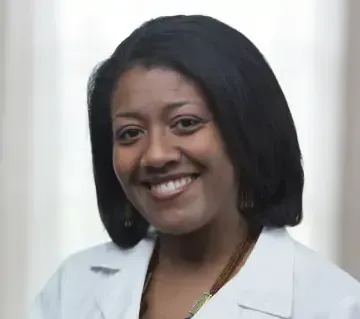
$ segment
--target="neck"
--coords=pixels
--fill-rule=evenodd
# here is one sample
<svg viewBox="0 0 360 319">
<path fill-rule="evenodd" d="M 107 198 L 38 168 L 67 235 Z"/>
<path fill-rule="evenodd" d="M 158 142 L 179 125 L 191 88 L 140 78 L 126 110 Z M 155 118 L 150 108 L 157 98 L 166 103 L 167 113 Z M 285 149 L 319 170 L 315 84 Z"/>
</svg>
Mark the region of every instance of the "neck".
<svg viewBox="0 0 360 319">
<path fill-rule="evenodd" d="M 168 268 L 172 270 L 184 271 L 204 269 L 210 265 L 213 266 L 223 265 L 234 252 L 239 244 L 247 235 L 247 228 L 246 224 L 242 219 L 239 214 L 235 214 L 236 217 L 229 220 L 224 219 L 225 216 L 222 216 L 221 221 L 214 222 L 191 234 L 177 236 L 164 234 L 159 234 L 159 240 L 160 244 L 159 251 L 159 262 L 163 268 Z"/>
</svg>

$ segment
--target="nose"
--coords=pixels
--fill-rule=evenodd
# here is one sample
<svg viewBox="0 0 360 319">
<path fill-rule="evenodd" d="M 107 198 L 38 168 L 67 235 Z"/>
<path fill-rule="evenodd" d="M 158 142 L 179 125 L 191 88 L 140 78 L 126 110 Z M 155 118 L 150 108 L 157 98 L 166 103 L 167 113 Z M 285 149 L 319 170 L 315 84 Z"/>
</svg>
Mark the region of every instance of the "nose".
<svg viewBox="0 0 360 319">
<path fill-rule="evenodd" d="M 171 135 L 164 132 L 153 132 L 153 134 L 149 134 L 146 147 L 142 155 L 141 162 L 141 166 L 145 168 L 163 168 L 166 166 L 176 163 L 180 160 L 181 153 L 174 142 L 174 137 L 170 136 Z"/>
</svg>

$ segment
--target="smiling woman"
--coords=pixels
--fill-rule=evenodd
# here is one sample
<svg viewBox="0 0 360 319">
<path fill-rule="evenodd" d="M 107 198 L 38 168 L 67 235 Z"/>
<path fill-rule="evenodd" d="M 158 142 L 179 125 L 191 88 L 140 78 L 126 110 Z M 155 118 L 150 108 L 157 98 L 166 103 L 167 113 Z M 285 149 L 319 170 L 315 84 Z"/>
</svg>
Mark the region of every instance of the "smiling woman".
<svg viewBox="0 0 360 319">
<path fill-rule="evenodd" d="M 283 227 L 300 224 L 302 216 L 303 173 L 300 150 L 294 125 L 285 97 L 274 74 L 259 51 L 244 35 L 219 21 L 206 16 L 171 16 L 149 21 L 133 32 L 94 72 L 89 83 L 88 102 L 94 173 L 100 216 L 113 242 L 78 254 L 68 259 L 39 296 L 34 307 L 33 318 L 50 319 L 129 318 L 231 318 L 309 318 L 356 319 L 360 310 L 360 286 L 354 279 L 317 256 L 291 238 Z"/>
<path fill-rule="evenodd" d="M 231 225 L 240 225 L 236 204 L 238 189 L 235 183 L 233 166 L 225 150 L 218 130 L 199 87 L 177 72 L 164 68 L 139 66 L 131 69 L 121 76 L 113 95 L 111 110 L 114 136 L 113 153 L 113 162 L 116 174 L 128 199 L 137 210 L 133 213 L 141 212 L 147 221 L 163 234 L 175 234 L 184 235 L 200 229 L 216 219 L 222 222 L 227 221 Z"/>
</svg>

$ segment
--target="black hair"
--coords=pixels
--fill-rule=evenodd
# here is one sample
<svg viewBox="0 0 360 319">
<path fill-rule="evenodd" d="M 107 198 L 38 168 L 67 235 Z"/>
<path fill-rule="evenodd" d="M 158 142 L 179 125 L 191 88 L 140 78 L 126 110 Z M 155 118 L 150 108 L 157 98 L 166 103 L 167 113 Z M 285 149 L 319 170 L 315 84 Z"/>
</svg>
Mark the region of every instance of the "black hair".
<svg viewBox="0 0 360 319">
<path fill-rule="evenodd" d="M 119 45 L 111 56 L 97 67 L 90 78 L 88 88 L 88 109 L 94 173 L 98 205 L 102 221 L 113 242 L 123 248 L 132 247 L 145 237 L 148 231 L 149 223 L 139 214 L 135 214 L 132 227 L 125 227 L 125 206 L 127 199 L 114 172 L 112 160 L 112 151 L 113 143 L 110 112 L 110 102 L 115 85 L 122 73 L 134 66 L 170 68 L 193 80 L 202 89 L 235 169 L 241 190 L 251 195 L 253 206 L 240 210 L 250 226 L 279 228 L 298 225 L 302 218 L 302 198 L 304 179 L 301 154 L 295 126 L 286 99 L 272 70 L 256 46 L 241 33 L 229 26 L 211 17 L 196 15 L 179 15 L 157 18 L 144 23 Z"/>
</svg>

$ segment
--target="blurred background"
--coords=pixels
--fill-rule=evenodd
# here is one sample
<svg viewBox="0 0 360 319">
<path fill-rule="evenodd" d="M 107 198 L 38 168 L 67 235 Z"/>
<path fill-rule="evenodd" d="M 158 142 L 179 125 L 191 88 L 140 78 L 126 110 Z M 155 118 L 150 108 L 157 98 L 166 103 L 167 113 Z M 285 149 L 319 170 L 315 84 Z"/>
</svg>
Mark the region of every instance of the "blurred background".
<svg viewBox="0 0 360 319">
<path fill-rule="evenodd" d="M 160 15 L 197 13 L 211 15 L 233 26 L 249 37 L 261 50 L 274 70 L 287 97 L 296 124 L 303 153 L 306 178 L 304 200 L 304 222 L 290 231 L 297 239 L 347 270 L 360 280 L 360 214 L 358 208 L 360 193 L 360 38 L 360 1 L 356 0 L 213 0 L 151 1 L 137 0 L 2 0 L 0 4 L 0 223 L 0 318 L 23 319 L 27 305 L 64 258 L 81 249 L 108 240 L 98 216 L 92 174 L 86 104 L 86 81 L 93 67 L 108 56 L 131 31 L 146 20 Z"/>
</svg>

